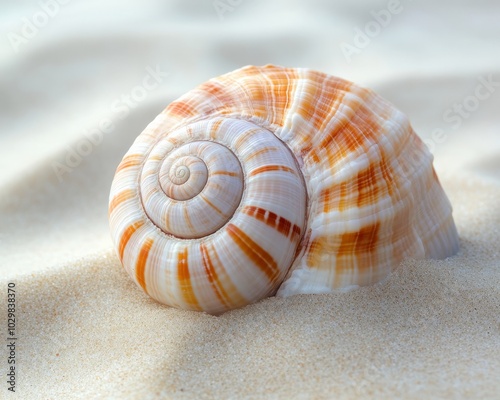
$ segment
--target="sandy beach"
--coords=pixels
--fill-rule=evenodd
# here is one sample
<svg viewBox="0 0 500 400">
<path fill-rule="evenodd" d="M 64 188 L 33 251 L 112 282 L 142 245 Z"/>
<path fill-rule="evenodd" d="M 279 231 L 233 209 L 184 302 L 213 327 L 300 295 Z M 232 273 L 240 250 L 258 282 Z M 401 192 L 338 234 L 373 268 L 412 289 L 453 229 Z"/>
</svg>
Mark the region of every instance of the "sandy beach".
<svg viewBox="0 0 500 400">
<path fill-rule="evenodd" d="M 477 3 L 416 1 L 347 3 L 322 1 L 244 1 L 240 2 L 148 1 L 127 8 L 117 1 L 77 3 L 51 2 L 51 6 L 8 4 L 2 16 L 4 40 L 0 44 L 0 127 L 0 273 L 2 341 L 0 399 L 388 399 L 500 399 L 500 41 L 500 8 L 494 1 Z M 445 260 L 405 260 L 386 282 L 345 293 L 271 298 L 217 317 L 160 305 L 139 290 L 124 271 L 111 243 L 107 214 L 109 190 L 116 167 L 136 137 L 167 104 L 205 80 L 248 64 L 268 64 L 311 68 L 342 77 L 374 90 L 405 112 L 434 155 L 436 172 L 451 202 L 460 239 L 459 253 Z M 8 299 L 15 299 L 15 337 L 8 331 Z M 15 366 L 14 392 L 8 390 L 10 366 Z"/>
</svg>

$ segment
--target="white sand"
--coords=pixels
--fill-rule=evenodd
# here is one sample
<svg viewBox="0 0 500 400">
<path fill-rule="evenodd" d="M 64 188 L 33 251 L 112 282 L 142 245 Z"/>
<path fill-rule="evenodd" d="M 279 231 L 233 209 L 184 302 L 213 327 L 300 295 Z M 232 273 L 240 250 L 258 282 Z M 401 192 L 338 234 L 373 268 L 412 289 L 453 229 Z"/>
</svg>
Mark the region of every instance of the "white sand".
<svg viewBox="0 0 500 400">
<path fill-rule="evenodd" d="M 7 38 L 8 31 L 20 33 L 23 17 L 31 18 L 40 6 L 7 5 L 0 19 L 6 28 L 0 48 L 0 172 L 0 274 L 2 343 L 6 343 L 6 283 L 16 282 L 17 302 L 16 394 L 7 392 L 7 348 L 0 345 L 0 399 L 153 398 L 219 399 L 226 398 L 350 398 L 435 398 L 500 399 L 500 88 L 496 87 L 457 127 L 442 118 L 448 108 L 473 94 L 482 77 L 500 81 L 500 10 L 494 1 L 476 6 L 447 1 L 402 2 L 403 11 L 348 64 L 339 47 L 342 41 L 353 44 L 353 27 L 363 28 L 371 19 L 370 10 L 383 10 L 387 2 L 346 4 L 325 1 L 245 1 L 220 22 L 211 2 L 172 1 L 167 4 L 150 0 L 125 10 L 116 2 L 107 6 L 96 1 L 66 4 L 34 38 L 14 52 Z M 139 132 L 175 97 L 209 78 L 250 63 L 263 64 L 270 62 L 290 66 L 307 66 L 347 78 L 373 88 L 406 112 L 420 136 L 431 139 L 433 130 L 442 128 L 447 138 L 433 147 L 438 175 L 452 202 L 461 241 L 460 254 L 443 261 L 406 261 L 386 283 L 342 294 L 298 296 L 286 299 L 273 298 L 217 317 L 160 306 L 138 290 L 126 275 L 112 249 L 107 223 L 107 196 L 116 165 Z M 109 117 L 116 127 L 59 183 L 51 163 L 65 161 L 68 151 L 81 145 L 82 129 L 91 129 Z M 170 74 L 123 118 L 109 106 L 131 92 L 147 74 L 145 67 L 158 65 Z"/>
</svg>

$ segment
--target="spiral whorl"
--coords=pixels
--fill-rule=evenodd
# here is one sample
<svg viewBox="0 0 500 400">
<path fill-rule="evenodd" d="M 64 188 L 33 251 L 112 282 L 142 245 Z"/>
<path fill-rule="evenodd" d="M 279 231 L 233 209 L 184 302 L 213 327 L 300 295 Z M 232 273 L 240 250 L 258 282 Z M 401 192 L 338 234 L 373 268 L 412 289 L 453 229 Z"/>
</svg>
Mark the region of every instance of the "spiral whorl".
<svg viewBox="0 0 500 400">
<path fill-rule="evenodd" d="M 142 175 L 141 186 L 145 210 L 151 220 L 165 233 L 180 238 L 190 239 L 204 237 L 213 233 L 229 221 L 240 202 L 243 190 L 243 174 L 239 161 L 231 150 L 217 143 L 204 140 L 196 140 L 168 150 L 160 162 L 154 151 L 152 155 L 146 163 L 146 167 Z M 161 144 L 156 147 L 162 152 L 165 148 Z"/>
<path fill-rule="evenodd" d="M 111 226 L 118 238 L 118 248 L 124 266 L 138 284 L 150 295 L 160 302 L 178 307 L 217 313 L 244 305 L 274 293 L 288 272 L 304 230 L 306 205 L 306 190 L 302 175 L 292 152 L 273 132 L 250 121 L 220 116 L 213 116 L 207 120 L 195 121 L 174 129 L 154 141 L 146 134 L 136 142 L 118 169 L 112 188 L 113 193 L 136 193 L 138 198 L 122 199 L 120 194 L 111 200 L 110 211 Z M 136 156 L 139 149 L 148 149 L 139 161 Z"/>
<path fill-rule="evenodd" d="M 198 157 L 192 156 L 173 157 L 169 156 L 162 164 L 160 171 L 159 178 L 160 184 L 163 191 L 167 196 L 174 200 L 188 200 L 199 194 L 203 189 L 207 181 L 208 173 L 207 167 L 204 161 Z"/>
</svg>

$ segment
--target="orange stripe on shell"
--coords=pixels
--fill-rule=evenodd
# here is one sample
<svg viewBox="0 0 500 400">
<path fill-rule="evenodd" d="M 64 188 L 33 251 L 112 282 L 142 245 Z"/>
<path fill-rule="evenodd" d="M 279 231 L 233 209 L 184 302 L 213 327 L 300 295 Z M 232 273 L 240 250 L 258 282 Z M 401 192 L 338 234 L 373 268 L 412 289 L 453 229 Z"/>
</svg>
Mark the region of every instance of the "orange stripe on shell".
<svg viewBox="0 0 500 400">
<path fill-rule="evenodd" d="M 138 258 L 136 264 L 135 272 L 137 281 L 144 291 L 146 293 L 148 293 L 146 285 L 145 276 L 145 270 L 150 250 L 154 242 L 153 238 L 148 238 L 144 243 L 140 249 Z"/>
<path fill-rule="evenodd" d="M 271 283 L 274 283 L 279 274 L 279 269 L 272 256 L 253 240 L 243 231 L 235 225 L 230 223 L 226 229 L 232 239 L 245 254 L 268 278 Z"/>
</svg>

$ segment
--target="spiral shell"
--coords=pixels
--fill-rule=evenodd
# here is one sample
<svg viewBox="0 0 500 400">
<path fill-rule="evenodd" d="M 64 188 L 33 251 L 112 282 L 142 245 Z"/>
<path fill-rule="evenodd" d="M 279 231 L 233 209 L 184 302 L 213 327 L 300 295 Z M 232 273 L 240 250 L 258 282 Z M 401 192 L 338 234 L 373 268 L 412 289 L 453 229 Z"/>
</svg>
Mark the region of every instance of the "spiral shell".
<svg viewBox="0 0 500 400">
<path fill-rule="evenodd" d="M 375 93 L 338 78 L 307 69 L 293 69 L 274 66 L 257 67 L 249 66 L 208 81 L 171 103 L 138 137 L 118 167 L 111 189 L 109 211 L 111 231 L 120 260 L 132 279 L 148 294 L 159 302 L 175 307 L 218 314 L 275 294 L 285 296 L 301 293 L 318 293 L 375 283 L 385 279 L 403 258 L 444 258 L 458 251 L 458 239 L 450 204 L 433 169 L 431 154 L 412 129 L 405 115 Z"/>
</svg>

